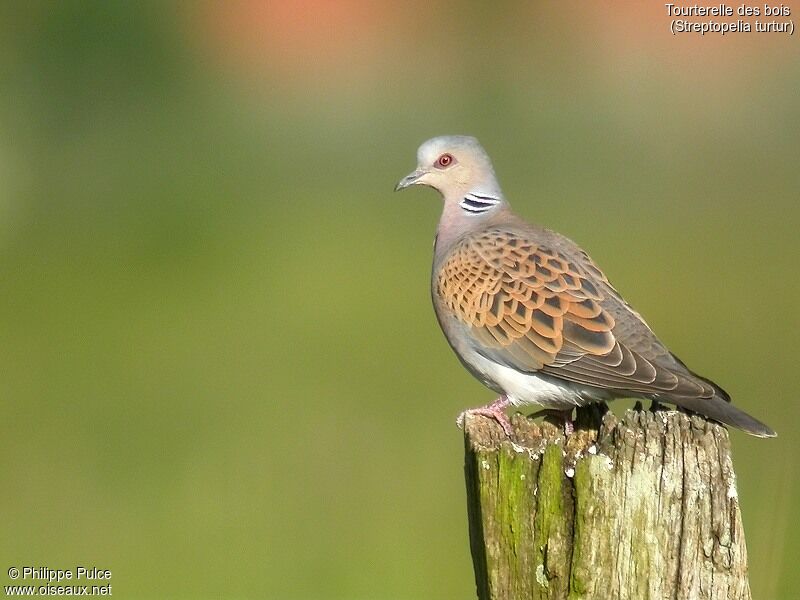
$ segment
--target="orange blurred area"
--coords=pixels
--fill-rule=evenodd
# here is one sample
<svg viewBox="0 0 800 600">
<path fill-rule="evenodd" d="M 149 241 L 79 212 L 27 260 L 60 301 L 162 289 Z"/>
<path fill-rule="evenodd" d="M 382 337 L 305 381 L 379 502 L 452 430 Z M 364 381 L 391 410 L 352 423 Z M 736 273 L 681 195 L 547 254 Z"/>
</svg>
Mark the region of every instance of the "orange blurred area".
<svg viewBox="0 0 800 600">
<path fill-rule="evenodd" d="M 225 3 L 191 4 L 181 7 L 192 44 L 220 66 L 249 78 L 266 78 L 281 83 L 316 89 L 312 82 L 329 81 L 328 92 L 345 89 L 359 79 L 366 85 L 381 85 L 389 71 L 406 83 L 437 77 L 445 87 L 466 79 L 478 82 L 489 73 L 516 72 L 521 86 L 529 82 L 523 73 L 533 64 L 546 71 L 553 65 L 564 65 L 585 77 L 604 78 L 626 87 L 639 73 L 657 69 L 665 80 L 673 82 L 673 94 L 690 96 L 702 90 L 713 95 L 729 93 L 755 82 L 766 72 L 796 63 L 798 55 L 796 40 L 785 34 L 726 33 L 683 33 L 672 36 L 666 4 L 625 0 L 613 3 L 576 1 L 533 3 L 520 2 L 497 8 L 466 9 L 455 2 L 436 5 L 365 0 L 269 2 L 236 0 Z M 693 17 L 688 20 L 735 22 L 736 17 Z M 751 2 L 736 2 L 731 7 L 758 5 Z M 698 5 L 712 7 L 721 4 L 707 1 Z M 740 17 L 753 25 L 757 17 Z M 570 66 L 570 55 L 581 62 Z"/>
<path fill-rule="evenodd" d="M 260 2 L 256 0 L 234 0 L 230 2 L 191 7 L 196 13 L 189 16 L 197 25 L 202 42 L 225 61 L 255 70 L 266 69 L 282 77 L 292 77 L 324 72 L 334 69 L 369 68 L 371 56 L 379 57 L 389 49 L 387 36 L 391 30 L 409 25 L 413 5 L 406 3 L 372 2 L 365 0 L 343 0 L 332 2 L 317 0 L 297 0 L 289 2 Z"/>
</svg>

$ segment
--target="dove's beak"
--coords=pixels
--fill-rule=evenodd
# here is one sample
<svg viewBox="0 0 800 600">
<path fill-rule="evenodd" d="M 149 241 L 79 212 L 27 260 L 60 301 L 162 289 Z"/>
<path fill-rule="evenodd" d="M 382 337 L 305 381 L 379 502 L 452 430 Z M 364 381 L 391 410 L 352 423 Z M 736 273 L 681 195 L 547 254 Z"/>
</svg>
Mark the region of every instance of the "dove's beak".
<svg viewBox="0 0 800 600">
<path fill-rule="evenodd" d="M 399 181 L 395 187 L 393 191 L 398 191 L 406 188 L 412 185 L 420 183 L 419 179 L 427 173 L 427 172 L 421 169 L 417 169 Z"/>
</svg>

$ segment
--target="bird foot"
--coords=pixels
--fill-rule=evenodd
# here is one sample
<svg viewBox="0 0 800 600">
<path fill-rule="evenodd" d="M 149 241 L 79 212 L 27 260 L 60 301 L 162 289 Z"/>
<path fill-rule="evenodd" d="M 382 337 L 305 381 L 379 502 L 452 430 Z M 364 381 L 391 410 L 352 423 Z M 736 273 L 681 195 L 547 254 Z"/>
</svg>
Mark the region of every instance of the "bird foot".
<svg viewBox="0 0 800 600">
<path fill-rule="evenodd" d="M 509 438 L 512 438 L 513 429 L 504 409 L 511 403 L 506 396 L 501 396 L 493 402 L 485 406 L 466 410 L 459 414 L 456 422 L 459 428 L 463 429 L 466 417 L 473 415 L 480 415 L 492 418 L 498 423 Z"/>
<path fill-rule="evenodd" d="M 563 425 L 565 436 L 569 436 L 573 434 L 574 430 L 574 424 L 572 420 L 572 409 L 561 410 L 555 409 L 543 409 L 530 415 L 529 418 L 545 417 L 549 416 L 559 420 L 563 423 Z"/>
</svg>

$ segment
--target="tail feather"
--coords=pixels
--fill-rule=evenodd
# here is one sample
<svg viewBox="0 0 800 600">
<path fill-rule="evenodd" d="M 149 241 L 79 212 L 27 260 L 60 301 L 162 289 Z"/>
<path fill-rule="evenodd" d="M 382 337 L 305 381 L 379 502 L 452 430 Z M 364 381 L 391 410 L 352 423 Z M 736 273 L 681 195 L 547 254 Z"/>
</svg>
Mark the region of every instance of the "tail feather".
<svg viewBox="0 0 800 600">
<path fill-rule="evenodd" d="M 722 423 L 739 429 L 749 434 L 759 437 L 773 437 L 777 435 L 775 431 L 766 425 L 730 403 L 730 398 L 724 391 L 720 390 L 711 398 L 673 398 L 668 401 Z"/>
<path fill-rule="evenodd" d="M 688 369 L 680 359 L 673 354 L 674 359 L 685 368 L 685 373 L 674 373 L 680 377 L 699 380 L 711 387 L 714 392 L 712 397 L 695 397 L 677 394 L 671 397 L 667 394 L 662 399 L 722 423 L 739 429 L 749 434 L 759 437 L 776 437 L 776 433 L 773 429 L 731 404 L 731 397 L 727 392 L 714 382 Z"/>
</svg>

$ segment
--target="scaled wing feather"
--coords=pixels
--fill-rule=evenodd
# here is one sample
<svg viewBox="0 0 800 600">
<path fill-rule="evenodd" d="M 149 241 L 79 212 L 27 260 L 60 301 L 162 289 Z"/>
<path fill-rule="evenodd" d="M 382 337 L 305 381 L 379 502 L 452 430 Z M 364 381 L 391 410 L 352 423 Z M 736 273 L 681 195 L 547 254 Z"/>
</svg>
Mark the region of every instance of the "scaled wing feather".
<svg viewBox="0 0 800 600">
<path fill-rule="evenodd" d="M 672 357 L 637 314 L 620 297 L 603 274 L 582 250 L 576 254 L 535 242 L 523 233 L 509 228 L 495 227 L 466 237 L 452 249 L 440 268 L 435 289 L 442 303 L 462 322 L 471 328 L 477 351 L 496 361 L 523 372 L 533 373 L 539 371 L 577 383 L 608 389 L 655 395 L 668 392 L 672 395 L 712 397 L 714 389 L 699 382 Z"/>
</svg>

